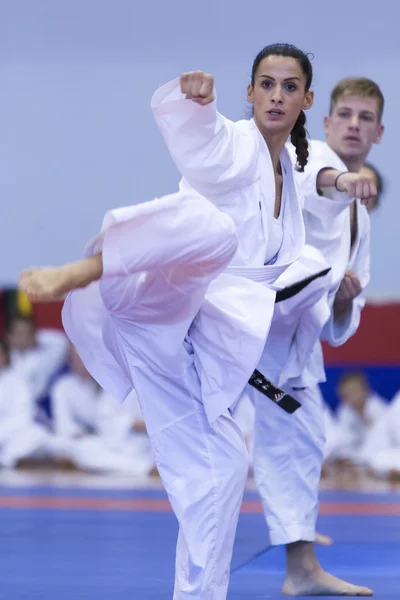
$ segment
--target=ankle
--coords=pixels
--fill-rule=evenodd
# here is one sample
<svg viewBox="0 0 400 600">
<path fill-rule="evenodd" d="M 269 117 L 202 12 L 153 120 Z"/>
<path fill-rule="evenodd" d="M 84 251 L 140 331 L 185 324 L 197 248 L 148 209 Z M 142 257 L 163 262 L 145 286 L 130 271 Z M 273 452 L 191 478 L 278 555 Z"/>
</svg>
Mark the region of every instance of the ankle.
<svg viewBox="0 0 400 600">
<path fill-rule="evenodd" d="M 82 288 L 101 278 L 103 270 L 102 257 L 100 254 L 79 261 L 71 264 L 65 265 L 65 269 L 72 288 Z"/>
<path fill-rule="evenodd" d="M 314 547 L 314 543 L 312 542 L 299 541 L 286 546 L 287 564 L 287 571 L 289 575 L 293 574 L 312 575 L 321 570 L 319 563 L 315 555 Z"/>
</svg>

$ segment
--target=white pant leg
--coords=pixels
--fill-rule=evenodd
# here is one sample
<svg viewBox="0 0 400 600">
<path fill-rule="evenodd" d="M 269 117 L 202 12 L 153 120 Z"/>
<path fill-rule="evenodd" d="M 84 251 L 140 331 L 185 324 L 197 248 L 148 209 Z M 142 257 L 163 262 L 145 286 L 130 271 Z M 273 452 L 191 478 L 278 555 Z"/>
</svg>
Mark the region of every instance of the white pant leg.
<svg viewBox="0 0 400 600">
<path fill-rule="evenodd" d="M 313 541 L 315 537 L 315 528 L 318 511 L 318 493 L 325 440 L 323 404 L 320 397 L 319 386 L 297 391 L 286 390 L 303 404 L 293 415 L 288 414 L 267 398 L 254 390 L 256 413 L 254 463 L 255 478 L 262 501 L 266 520 L 269 530 L 271 545 L 289 544 L 298 541 Z"/>
<path fill-rule="evenodd" d="M 222 415 L 210 428 L 201 401 L 201 390 L 194 366 L 184 348 L 185 336 L 202 303 L 209 283 L 222 272 L 238 248 L 234 223 L 205 199 L 176 195 L 130 209 L 131 220 L 111 227 L 104 236 L 103 255 L 104 275 L 99 285 L 72 292 L 67 300 L 63 315 L 66 330 L 89 370 L 106 391 L 120 398 L 135 387 L 159 472 L 178 520 L 180 529 L 177 557 L 175 600 L 225 600 L 234 538 L 248 466 L 247 453 L 241 432 L 229 415 Z"/>
<path fill-rule="evenodd" d="M 245 443 L 240 429 L 228 413 L 222 415 L 210 428 L 203 406 L 199 400 L 200 388 L 194 369 L 192 373 L 193 385 L 190 391 L 178 380 L 164 378 L 160 381 L 149 373 L 140 373 L 136 379 L 138 395 L 158 469 L 179 524 L 179 534 L 177 548 L 174 600 L 225 600 L 229 581 L 230 566 L 236 529 L 248 468 L 248 458 Z"/>
<path fill-rule="evenodd" d="M 174 600 L 226 600 L 234 538 L 248 467 L 247 451 L 240 429 L 228 414 L 222 416 L 210 427 L 201 400 L 201 389 L 193 361 L 185 350 L 183 340 L 193 319 L 200 307 L 209 283 L 227 266 L 238 246 L 233 222 L 204 199 L 175 197 L 146 207 L 154 220 L 152 224 L 148 214 L 149 231 L 145 231 L 145 222 L 134 232 L 129 224 L 106 236 L 103 251 L 106 266 L 113 266 L 114 250 L 119 247 L 118 261 L 123 262 L 125 273 L 136 273 L 139 267 L 148 269 L 146 276 L 130 277 L 102 283 L 102 296 L 106 307 L 113 316 L 112 327 L 118 329 L 118 336 L 108 329 L 109 345 L 121 364 L 128 365 L 137 394 L 158 469 L 179 524 Z M 163 205 L 168 214 L 161 214 Z M 132 362 L 133 354 L 139 359 Z M 125 230 L 126 238 L 120 236 Z"/>
<path fill-rule="evenodd" d="M 248 450 L 251 467 L 253 465 L 254 435 L 255 408 L 250 396 L 247 394 L 243 394 L 243 395 L 232 411 L 232 415 L 235 421 L 239 426 L 245 439 Z"/>
</svg>

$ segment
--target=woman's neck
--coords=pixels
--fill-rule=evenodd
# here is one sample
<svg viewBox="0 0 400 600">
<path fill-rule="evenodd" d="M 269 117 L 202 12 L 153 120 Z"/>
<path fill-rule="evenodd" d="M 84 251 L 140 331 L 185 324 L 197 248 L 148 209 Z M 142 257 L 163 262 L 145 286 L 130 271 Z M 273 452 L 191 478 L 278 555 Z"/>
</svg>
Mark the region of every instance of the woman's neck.
<svg viewBox="0 0 400 600">
<path fill-rule="evenodd" d="M 269 133 L 265 133 L 262 128 L 258 126 L 257 121 L 256 124 L 266 143 L 270 154 L 275 174 L 276 173 L 281 174 L 280 169 L 280 155 L 288 137 L 287 133 L 282 133 L 282 132 L 274 134 Z"/>
</svg>

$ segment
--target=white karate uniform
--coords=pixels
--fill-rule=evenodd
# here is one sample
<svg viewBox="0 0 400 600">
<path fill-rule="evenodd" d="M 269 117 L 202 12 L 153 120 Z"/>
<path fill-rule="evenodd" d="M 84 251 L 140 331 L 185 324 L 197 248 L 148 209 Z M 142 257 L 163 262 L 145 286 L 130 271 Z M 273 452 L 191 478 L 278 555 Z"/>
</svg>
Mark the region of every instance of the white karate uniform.
<svg viewBox="0 0 400 600">
<path fill-rule="evenodd" d="M 372 425 L 369 430 L 359 455 L 360 460 L 379 475 L 386 476 L 392 471 L 400 472 L 400 393 L 398 393 L 380 416 Z"/>
<path fill-rule="evenodd" d="M 103 391 L 92 378 L 83 378 L 74 373 L 69 373 L 59 378 L 53 387 L 51 393 L 51 399 L 53 411 L 53 426 L 64 458 L 69 458 L 81 470 L 125 473 L 140 476 L 146 475 L 151 467 L 138 460 L 139 456 L 134 454 L 134 448 L 130 448 L 131 452 L 127 452 L 123 443 L 125 436 L 121 429 L 121 425 L 125 426 L 117 416 L 119 406 L 115 401 L 113 412 L 112 407 L 113 398 L 108 398 Z M 106 418 L 108 422 L 108 430 L 104 422 Z"/>
<path fill-rule="evenodd" d="M 210 428 L 201 399 L 200 382 L 195 371 L 193 352 L 189 343 L 184 344 L 188 329 L 201 304 L 209 281 L 223 269 L 236 251 L 237 239 L 233 222 L 204 199 L 175 194 L 158 200 L 109 213 L 106 217 L 102 237 L 91 247 L 93 252 L 103 249 L 104 276 L 100 281 L 69 295 L 63 308 L 63 321 L 66 331 L 88 370 L 105 390 L 122 400 L 136 390 L 159 471 L 180 525 L 180 543 L 177 555 L 176 598 L 202 598 L 203 590 L 212 590 L 216 598 L 225 599 L 231 552 L 247 469 L 246 449 L 239 429 L 226 411 Z"/>
<path fill-rule="evenodd" d="M 5 368 L 0 373 L 0 465 L 10 468 L 14 468 L 20 459 L 30 457 L 39 451 L 46 450 L 51 434 L 42 426 L 34 422 L 34 408 L 33 395 L 26 381 L 12 368 Z"/>
<path fill-rule="evenodd" d="M 241 398 L 233 408 L 231 412 L 233 417 L 240 428 L 245 439 L 249 455 L 250 466 L 253 466 L 254 437 L 255 423 L 255 410 L 254 403 L 250 394 L 246 393 Z"/>
<path fill-rule="evenodd" d="M 303 319 L 306 337 L 309 330 L 309 344 L 297 344 L 295 358 L 299 347 L 303 349 L 303 360 L 296 365 L 302 367 L 300 376 L 294 360 L 291 370 L 287 365 L 280 382 L 282 387 L 303 405 L 294 415 L 287 415 L 272 403 L 265 403 L 259 395 L 255 396 L 256 418 L 254 461 L 255 479 L 262 499 L 271 545 L 286 544 L 302 540 L 311 541 L 315 539 L 315 525 L 318 513 L 318 492 L 325 440 L 324 429 L 324 407 L 318 383 L 325 380 L 325 376 L 321 344 L 314 334 L 320 325 L 317 338 L 328 339 L 332 345 L 341 345 L 357 330 L 365 298 L 361 295 L 353 301 L 352 310 L 340 319 L 335 319 L 332 310 L 335 294 L 347 269 L 352 268 L 359 277 L 364 290 L 369 280 L 369 219 L 366 209 L 357 200 L 357 237 L 351 249 L 349 197 L 332 189 L 324 190 L 325 197 L 318 195 L 316 185 L 317 176 L 321 169 L 330 167 L 343 171 L 348 170 L 334 152 L 324 142 L 312 141 L 310 145 L 310 158 L 304 173 L 295 172 L 295 178 L 304 197 L 304 217 L 307 243 L 321 252 L 332 270 L 329 292 L 325 297 L 326 288 L 318 290 L 322 295 L 319 301 L 320 319 L 314 319 L 315 329 L 307 330 L 309 307 L 305 305 Z M 277 305 L 283 314 L 276 314 L 276 328 L 271 327 L 268 347 L 273 348 L 271 335 L 276 331 L 276 338 L 290 343 L 290 330 L 285 333 L 286 318 L 284 311 L 286 302 L 282 302 L 282 306 Z M 264 361 L 262 371 L 268 378 L 273 379 L 273 360 Z M 288 145 L 288 149 L 295 164 L 295 148 Z M 293 317 L 294 313 L 288 304 L 288 311 Z M 318 279 L 312 284 L 318 289 Z"/>
<path fill-rule="evenodd" d="M 61 368 L 65 364 L 68 348 L 68 341 L 63 332 L 55 330 L 43 329 L 39 329 L 36 335 L 37 343 L 35 347 L 22 351 L 12 350 L 11 355 L 11 363 L 16 372 L 22 376 L 27 382 L 30 389 L 31 389 L 34 401 L 40 399 L 47 391 L 51 379 Z"/>
<path fill-rule="evenodd" d="M 329 458 L 333 458 L 348 459 L 354 462 L 362 462 L 362 451 L 374 426 L 383 416 L 387 412 L 388 405 L 386 401 L 373 391 L 368 397 L 365 409 L 365 418 L 362 418 L 351 406 L 341 403 L 338 408 L 337 415 L 336 439 L 329 442 L 332 448 Z"/>
<path fill-rule="evenodd" d="M 274 264 L 265 266 L 275 190 L 273 169 L 267 146 L 253 121 L 230 122 L 216 112 L 215 102 L 205 108 L 183 98 L 176 80 L 157 91 L 152 100 L 153 111 L 175 161 L 184 176 L 179 193 L 143 204 L 109 212 L 104 220 L 102 232 L 89 246 L 87 254 L 103 251 L 104 272 L 101 281 L 70 294 L 63 308 L 63 320 L 66 331 L 92 376 L 109 392 L 122 400 L 136 389 L 160 474 L 180 525 L 176 563 L 175 600 L 226 599 L 233 542 L 248 465 L 243 435 L 227 410 L 239 399 L 263 351 L 274 308 L 276 282 L 304 248 L 304 233 L 300 202 L 294 186 L 290 162 L 285 151 L 281 155 L 284 183 L 283 240 Z"/>
</svg>

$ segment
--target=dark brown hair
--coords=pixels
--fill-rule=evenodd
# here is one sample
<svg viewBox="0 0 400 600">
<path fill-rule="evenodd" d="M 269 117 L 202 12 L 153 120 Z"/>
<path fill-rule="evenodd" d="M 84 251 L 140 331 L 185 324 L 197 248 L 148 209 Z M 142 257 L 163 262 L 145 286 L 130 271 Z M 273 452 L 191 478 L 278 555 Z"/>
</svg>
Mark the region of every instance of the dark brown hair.
<svg viewBox="0 0 400 600">
<path fill-rule="evenodd" d="M 309 91 L 312 83 L 313 75 L 313 70 L 309 56 L 293 45 L 282 43 L 268 45 L 262 49 L 256 57 L 253 63 L 251 79 L 251 84 L 254 86 L 256 74 L 259 66 L 263 59 L 269 56 L 280 56 L 292 58 L 298 61 L 306 78 L 305 91 Z M 296 167 L 298 171 L 303 172 L 308 160 L 309 153 L 305 127 L 306 121 L 305 111 L 301 111 L 291 132 L 290 139 L 296 150 L 297 162 Z"/>
</svg>

